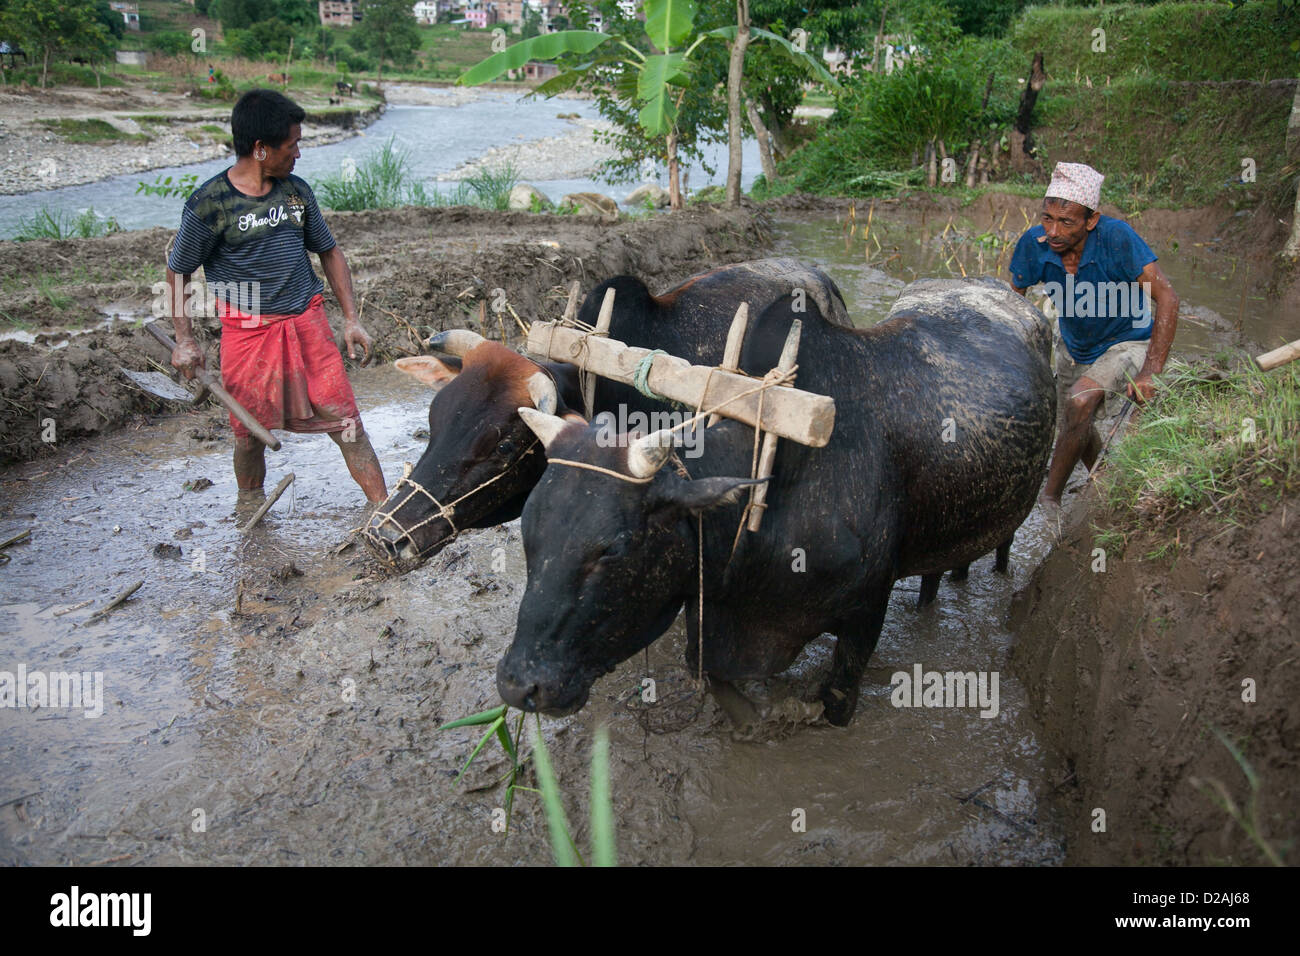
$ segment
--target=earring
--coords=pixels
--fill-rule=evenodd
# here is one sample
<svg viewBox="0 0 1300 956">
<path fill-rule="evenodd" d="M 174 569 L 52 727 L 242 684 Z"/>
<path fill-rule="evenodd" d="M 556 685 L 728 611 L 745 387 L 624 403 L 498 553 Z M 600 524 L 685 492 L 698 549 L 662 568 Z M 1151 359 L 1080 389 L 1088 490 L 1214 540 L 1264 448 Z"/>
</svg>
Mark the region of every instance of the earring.
<svg viewBox="0 0 1300 956">
<path fill-rule="evenodd" d="M 264 161 L 266 157 L 266 154 L 264 150 L 259 151 L 256 157 L 259 161 Z"/>
</svg>

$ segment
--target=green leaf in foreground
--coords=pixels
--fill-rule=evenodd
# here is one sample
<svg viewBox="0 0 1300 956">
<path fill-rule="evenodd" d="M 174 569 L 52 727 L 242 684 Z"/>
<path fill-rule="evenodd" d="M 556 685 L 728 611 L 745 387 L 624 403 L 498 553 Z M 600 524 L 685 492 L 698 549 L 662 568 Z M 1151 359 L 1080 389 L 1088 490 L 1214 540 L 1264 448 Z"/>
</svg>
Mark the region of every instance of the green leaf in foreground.
<svg viewBox="0 0 1300 956">
<path fill-rule="evenodd" d="M 611 35 L 594 31 L 570 30 L 542 35 L 516 43 L 474 65 L 457 79 L 457 85 L 473 86 L 491 81 L 510 70 L 522 68 L 530 60 L 552 60 L 565 53 L 586 54 L 607 40 L 612 39 Z"/>
<path fill-rule="evenodd" d="M 460 727 L 491 723 L 504 716 L 508 706 L 503 704 L 496 707 L 482 711 L 475 714 L 446 723 L 438 728 L 439 731 Z"/>
<path fill-rule="evenodd" d="M 576 866 L 579 862 L 571 840 L 557 781 L 549 757 L 539 719 L 536 724 L 535 743 L 533 754 L 548 824 L 553 852 L 558 866 Z"/>
<path fill-rule="evenodd" d="M 609 764 L 609 743 L 607 727 L 601 726 L 597 731 L 592 753 L 590 810 L 592 834 L 592 862 L 594 866 L 611 867 L 617 865 Z"/>
</svg>

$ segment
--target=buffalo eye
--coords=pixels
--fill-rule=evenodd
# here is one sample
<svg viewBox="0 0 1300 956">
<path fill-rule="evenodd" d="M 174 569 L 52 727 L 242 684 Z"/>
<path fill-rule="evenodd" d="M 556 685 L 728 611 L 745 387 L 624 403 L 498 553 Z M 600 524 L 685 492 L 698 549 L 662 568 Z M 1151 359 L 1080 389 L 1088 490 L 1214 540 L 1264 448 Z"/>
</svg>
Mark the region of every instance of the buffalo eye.
<svg viewBox="0 0 1300 956">
<path fill-rule="evenodd" d="M 497 453 L 504 457 L 509 457 L 515 452 L 515 446 L 513 442 L 509 440 L 504 440 L 497 445 Z"/>
</svg>

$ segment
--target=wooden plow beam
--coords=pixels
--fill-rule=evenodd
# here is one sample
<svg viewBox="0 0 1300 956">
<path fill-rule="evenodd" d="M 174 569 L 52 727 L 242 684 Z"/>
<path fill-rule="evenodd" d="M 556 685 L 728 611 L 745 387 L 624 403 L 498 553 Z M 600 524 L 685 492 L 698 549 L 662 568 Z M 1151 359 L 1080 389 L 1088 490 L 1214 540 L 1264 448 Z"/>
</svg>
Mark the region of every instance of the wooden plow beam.
<svg viewBox="0 0 1300 956">
<path fill-rule="evenodd" d="M 714 367 L 694 365 L 684 359 L 666 354 L 652 355 L 652 351 L 553 322 L 533 322 L 527 341 L 527 351 L 546 360 L 562 361 L 577 365 L 586 371 L 634 387 L 639 365 L 646 360 L 651 363 L 643 381 L 652 392 L 692 409 L 715 410 L 723 416 L 810 447 L 824 447 L 829 441 L 834 426 L 835 406 L 833 398 L 785 386 L 771 386 L 763 392 L 756 390 L 761 381 L 740 373 Z"/>
</svg>

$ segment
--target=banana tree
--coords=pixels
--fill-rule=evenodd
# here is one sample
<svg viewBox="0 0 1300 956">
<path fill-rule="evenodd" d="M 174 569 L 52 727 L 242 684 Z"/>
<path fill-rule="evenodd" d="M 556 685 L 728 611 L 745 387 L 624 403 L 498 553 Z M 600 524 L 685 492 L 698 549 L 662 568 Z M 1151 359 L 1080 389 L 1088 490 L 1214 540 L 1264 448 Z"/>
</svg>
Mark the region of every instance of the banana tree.
<svg viewBox="0 0 1300 956">
<path fill-rule="evenodd" d="M 682 97 L 697 68 L 691 56 L 706 39 L 735 37 L 736 26 L 702 32 L 691 38 L 698 9 L 695 0 L 644 0 L 644 36 L 658 53 L 641 51 L 634 43 L 642 39 L 640 23 L 623 35 L 587 30 L 571 30 L 548 34 L 519 42 L 483 60 L 465 72 L 456 82 L 470 86 L 486 83 L 533 60 L 550 61 L 569 54 L 585 56 L 600 51 L 592 59 L 574 66 L 561 66 L 561 74 L 538 87 L 537 91 L 549 96 L 570 88 L 589 77 L 606 77 L 619 100 L 637 113 L 637 122 L 649 137 L 664 137 L 672 209 L 682 208 L 678 154 L 678 118 Z M 753 32 L 781 42 L 793 55 L 800 56 L 827 82 L 835 82 L 815 60 L 797 51 L 784 39 L 758 30 Z"/>
</svg>

